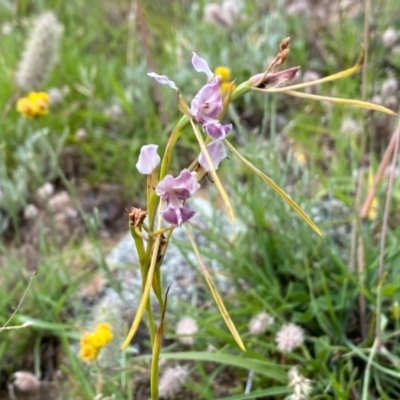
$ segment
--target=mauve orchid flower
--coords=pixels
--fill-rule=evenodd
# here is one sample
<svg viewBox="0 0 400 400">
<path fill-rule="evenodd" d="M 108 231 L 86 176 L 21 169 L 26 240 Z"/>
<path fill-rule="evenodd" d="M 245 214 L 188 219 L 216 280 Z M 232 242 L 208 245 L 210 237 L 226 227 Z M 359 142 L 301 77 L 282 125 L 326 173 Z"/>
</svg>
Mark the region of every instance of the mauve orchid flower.
<svg viewBox="0 0 400 400">
<path fill-rule="evenodd" d="M 147 175 L 151 175 L 158 165 L 160 161 L 160 157 L 157 152 L 158 145 L 150 144 L 149 145 L 145 145 L 141 147 L 139 158 L 136 167 L 140 173 Z"/>
<path fill-rule="evenodd" d="M 189 220 L 195 213 L 195 211 L 184 205 L 182 201 L 187 200 L 194 192 L 200 188 L 200 185 L 197 181 L 195 176 L 188 170 L 184 169 L 177 178 L 173 178 L 172 175 L 166 175 L 158 184 L 155 189 L 156 194 L 160 196 L 166 203 L 166 207 L 162 213 L 162 218 L 168 223 L 180 226 L 183 223 Z"/>
<path fill-rule="evenodd" d="M 214 140 L 206 146 L 213 165 L 214 170 L 217 170 L 219 164 L 222 160 L 226 158 L 226 151 L 224 146 L 222 142 L 218 140 Z M 210 169 L 209 164 L 206 159 L 202 151 L 198 158 L 198 163 L 202 166 L 204 170 L 208 172 Z"/>
<path fill-rule="evenodd" d="M 196 121 L 202 124 L 215 120 L 221 112 L 223 108 L 222 102 L 222 98 L 220 92 L 220 86 L 219 77 L 215 77 L 210 83 L 205 85 L 197 94 L 193 99 L 191 103 L 191 112 Z"/>
<path fill-rule="evenodd" d="M 220 81 L 219 76 L 215 76 L 204 59 L 200 58 L 197 54 L 193 53 L 192 64 L 196 71 L 205 73 L 208 79 L 209 83 L 203 86 L 193 99 L 191 103 L 190 111 L 191 117 L 195 119 L 195 121 L 203 125 L 203 128 L 208 135 L 213 139 L 221 139 L 225 137 L 232 128 L 232 125 L 222 125 L 217 119 L 223 109 L 223 103 L 220 91 Z M 157 82 L 168 85 L 175 90 L 179 92 L 178 88 L 174 82 L 170 80 L 164 75 L 159 75 L 153 72 L 148 74 L 149 76 L 154 78 Z"/>
</svg>

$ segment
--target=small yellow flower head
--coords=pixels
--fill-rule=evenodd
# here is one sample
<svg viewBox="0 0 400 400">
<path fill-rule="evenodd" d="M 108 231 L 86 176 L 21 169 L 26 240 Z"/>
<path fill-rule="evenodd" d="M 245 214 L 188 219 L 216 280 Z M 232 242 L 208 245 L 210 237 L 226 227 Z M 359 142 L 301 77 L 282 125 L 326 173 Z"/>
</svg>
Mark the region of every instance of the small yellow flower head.
<svg viewBox="0 0 400 400">
<path fill-rule="evenodd" d="M 97 357 L 100 349 L 90 344 L 83 345 L 81 344 L 79 355 L 82 361 L 86 362 L 90 362 L 95 361 Z"/>
<path fill-rule="evenodd" d="M 49 104 L 50 99 L 47 93 L 43 92 L 32 92 L 26 97 L 20 98 L 17 103 L 16 108 L 21 115 L 26 118 L 30 118 L 42 116 L 48 114 Z"/>
<path fill-rule="evenodd" d="M 222 82 L 220 86 L 220 90 L 222 95 L 226 94 L 228 91 L 231 84 L 231 82 Z M 235 90 L 236 86 L 236 84 L 233 84 L 232 87 L 231 92 L 233 92 Z"/>
<path fill-rule="evenodd" d="M 214 73 L 215 75 L 220 76 L 221 82 L 226 82 L 230 80 L 231 73 L 230 69 L 224 66 L 219 66 L 215 68 Z"/>
<path fill-rule="evenodd" d="M 219 66 L 215 68 L 214 73 L 215 75 L 220 77 L 220 91 L 221 95 L 223 95 L 227 94 L 231 84 L 230 80 L 231 74 L 231 72 L 229 68 L 224 66 Z M 234 83 L 232 86 L 231 92 L 237 87 Z"/>
<path fill-rule="evenodd" d="M 109 343 L 113 338 L 113 334 L 111 330 L 111 326 L 109 324 L 105 323 L 99 323 L 96 327 L 94 334 L 96 340 L 98 344 L 97 346 L 99 347 L 103 347 Z"/>
<path fill-rule="evenodd" d="M 111 330 L 111 326 L 106 323 L 99 323 L 95 328 L 94 332 L 85 333 L 82 337 L 80 343 L 80 349 L 79 356 L 83 361 L 87 362 L 91 362 L 96 359 L 101 348 L 107 345 L 113 338 L 113 334 Z"/>
</svg>

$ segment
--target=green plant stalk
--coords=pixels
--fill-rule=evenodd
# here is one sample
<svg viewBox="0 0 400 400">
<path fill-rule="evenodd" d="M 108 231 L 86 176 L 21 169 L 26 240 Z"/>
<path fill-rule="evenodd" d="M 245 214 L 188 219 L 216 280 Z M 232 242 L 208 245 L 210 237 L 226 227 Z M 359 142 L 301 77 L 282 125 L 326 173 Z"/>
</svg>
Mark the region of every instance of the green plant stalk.
<svg viewBox="0 0 400 400">
<path fill-rule="evenodd" d="M 162 340 L 164 331 L 164 326 L 165 316 L 169 290 L 170 286 L 169 286 L 166 293 L 165 298 L 165 302 L 163 301 L 164 306 L 162 308 L 161 322 L 157 330 L 156 336 L 152 348 L 151 376 L 150 384 L 151 386 L 151 396 L 152 400 L 158 400 L 158 395 L 159 367 L 158 369 L 159 362 L 159 358 L 162 344 Z"/>
<path fill-rule="evenodd" d="M 147 278 L 148 268 L 146 268 L 147 263 L 146 262 L 146 253 L 143 245 L 143 241 L 141 237 L 135 232 L 135 228 L 130 225 L 130 232 L 135 244 L 137 251 L 139 260 L 139 264 L 142 278 L 142 293 L 143 295 L 145 283 Z M 150 301 L 148 301 L 146 305 L 146 311 L 151 340 L 152 345 L 155 339 L 155 326 Z"/>
<path fill-rule="evenodd" d="M 153 236 L 149 236 L 149 242 L 146 254 L 147 257 L 147 253 L 151 254 L 151 259 L 149 268 L 144 267 L 145 280 L 143 277 L 142 281 L 144 285 L 140 302 L 133 322 L 126 338 L 121 347 L 124 351 L 134 336 L 137 330 L 145 309 L 146 309 L 150 296 L 150 288 L 151 290 L 155 270 L 157 262 L 157 256 L 160 245 L 161 240 L 161 236 L 159 234 L 154 242 L 154 249 L 153 246 L 153 240 Z M 159 218 L 158 225 L 158 230 L 160 230 L 162 225 L 161 218 Z M 149 264 L 146 263 L 145 266 Z"/>
<path fill-rule="evenodd" d="M 172 155 L 174 147 L 181 134 L 186 127 L 190 125 L 190 121 L 189 116 L 183 115 L 175 127 L 170 136 L 167 143 L 161 163 L 160 171 L 159 180 L 163 179 L 167 173 L 172 159 Z"/>
</svg>

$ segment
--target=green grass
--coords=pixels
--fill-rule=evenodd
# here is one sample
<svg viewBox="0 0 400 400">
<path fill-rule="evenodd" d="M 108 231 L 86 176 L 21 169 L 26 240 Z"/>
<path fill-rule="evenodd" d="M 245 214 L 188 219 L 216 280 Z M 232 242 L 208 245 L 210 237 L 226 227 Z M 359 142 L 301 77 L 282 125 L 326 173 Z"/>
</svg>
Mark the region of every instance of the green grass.
<svg viewBox="0 0 400 400">
<path fill-rule="evenodd" d="M 80 213 L 86 227 L 85 239 L 74 237 L 61 247 L 53 222 L 38 221 L 36 236 L 28 239 L 38 251 L 37 275 L 26 268 L 24 259 L 27 223 L 22 216 L 25 205 L 36 202 L 35 191 L 48 181 L 68 190 L 77 203 L 79 185 L 121 184 L 128 206 L 145 204 L 144 182 L 135 169 L 139 148 L 146 143 L 158 143 L 162 149 L 179 116 L 175 92 L 161 85 L 157 90 L 146 74 L 149 69 L 146 52 L 150 54 L 155 71 L 175 81 L 188 103 L 204 82 L 190 64 L 192 50 L 207 60 L 211 66 L 228 65 L 237 84 L 264 70 L 283 37 L 292 36 L 291 51 L 286 66 L 300 65 L 302 73 L 310 68 L 324 76 L 354 65 L 360 55 L 364 21 L 363 10 L 351 19 L 336 10 L 331 22 L 311 21 L 304 15 L 288 15 L 282 1 L 272 2 L 267 12 L 262 1 L 247 2 L 234 26 L 228 29 L 209 24 L 202 19 L 206 1 L 140 2 L 141 11 L 128 18 L 133 8 L 129 1 L 99 2 L 95 7 L 82 0 L 52 0 L 11 2 L 0 0 L 0 27 L 9 22 L 12 32 L 0 34 L 0 257 L 1 278 L 0 321 L 4 324 L 15 310 L 29 284 L 25 298 L 9 325 L 33 321 L 33 328 L 2 331 L 0 349 L 0 395 L 5 389 L 7 380 L 16 370 L 30 370 L 42 379 L 56 380 L 56 375 L 46 376 L 49 369 L 62 369 L 57 382 L 65 398 L 91 399 L 99 393 L 119 399 L 136 398 L 138 387 L 146 394 L 146 377 L 149 370 L 149 356 L 115 352 L 118 366 L 86 365 L 79 360 L 77 346 L 81 333 L 91 324 L 86 320 L 90 306 L 81 304 L 78 293 L 99 269 L 110 276 L 102 257 L 107 251 L 104 242 L 98 239 L 99 223 L 96 213 Z M 248 229 L 227 239 L 211 219 L 205 233 L 219 250 L 201 249 L 205 259 L 219 261 L 232 282 L 233 294 L 223 299 L 249 351 L 241 355 L 211 299 L 201 308 L 182 303 L 165 325 L 167 341 L 161 357 L 171 365 L 183 362 L 191 369 L 184 390 L 200 399 L 219 399 L 218 387 L 230 373 L 234 376 L 223 398 L 232 399 L 268 398 L 283 399 L 289 395 L 287 371 L 296 364 L 304 376 L 313 381 L 312 399 L 400 399 L 399 312 L 400 292 L 398 203 L 399 183 L 395 183 L 385 251 L 385 274 L 380 282 L 378 271 L 386 182 L 377 190 L 378 219 L 359 222 L 356 212 L 356 172 L 369 164 L 375 173 L 397 119 L 345 107 L 295 99 L 282 95 L 251 93 L 238 100 L 226 116 L 235 123 L 235 132 L 230 139 L 243 154 L 291 195 L 318 223 L 325 236 L 321 239 L 268 188 L 230 154 L 217 173 L 227 188 L 238 218 Z M 45 10 L 53 10 L 64 27 L 58 62 L 42 89 L 59 88 L 64 92 L 63 102 L 41 119 L 25 120 L 15 112 L 15 101 L 23 95 L 14 85 L 14 76 L 32 18 Z M 397 76 L 400 58 L 383 47 L 381 36 L 388 26 L 400 27 L 395 19 L 396 1 L 386 1 L 372 6 L 367 81 L 368 100 L 389 76 Z M 283 355 L 276 349 L 275 336 L 282 324 L 295 323 L 305 330 L 306 342 L 296 351 Z M 361 72 L 349 78 L 320 86 L 318 94 L 361 99 Z M 174 340 L 174 323 L 183 314 L 191 315 L 200 327 L 193 348 L 184 351 Z M 187 129 L 178 143 L 171 170 L 174 174 L 190 163 L 200 150 L 194 137 Z M 263 336 L 251 336 L 247 327 L 251 318 L 264 310 L 274 317 L 275 323 Z M 353 228 L 358 232 L 363 253 L 363 274 L 350 270 Z M 79 156 L 79 168 L 71 173 L 60 162 L 68 149 Z M 359 126 L 358 133 L 342 132 L 342 122 L 352 118 Z M 243 394 L 250 370 L 255 372 L 250 393 Z M 376 348 L 376 325 L 382 326 L 382 347 Z M 141 13 L 146 30 L 147 48 L 138 22 Z M 306 165 L 297 162 L 296 152 L 305 153 Z M 107 110 L 116 105 L 121 112 L 114 118 Z M 362 185 L 361 200 L 366 196 L 367 173 Z M 48 356 L 49 347 L 64 361 Z M 82 140 L 75 134 L 82 128 L 87 134 Z M 330 200 L 340 200 L 339 212 Z M 218 352 L 204 351 L 210 343 Z M 365 299 L 364 311 L 359 304 L 360 295 Z M 189 243 L 181 243 L 182 252 L 189 248 Z M 211 196 L 218 196 L 209 181 Z M 128 328 L 121 323 L 121 333 Z"/>
</svg>

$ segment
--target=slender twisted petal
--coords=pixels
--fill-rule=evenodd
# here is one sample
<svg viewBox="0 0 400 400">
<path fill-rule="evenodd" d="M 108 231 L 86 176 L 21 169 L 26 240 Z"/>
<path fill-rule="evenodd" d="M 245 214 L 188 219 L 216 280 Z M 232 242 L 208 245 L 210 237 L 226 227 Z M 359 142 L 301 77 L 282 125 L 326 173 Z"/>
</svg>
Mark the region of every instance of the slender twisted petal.
<svg viewBox="0 0 400 400">
<path fill-rule="evenodd" d="M 209 67 L 208 63 L 203 59 L 199 57 L 196 53 L 193 53 L 192 62 L 192 64 L 194 68 L 197 72 L 202 72 L 206 74 L 209 81 L 213 80 L 214 75 L 210 68 Z"/>
<path fill-rule="evenodd" d="M 163 75 L 159 75 L 154 72 L 151 72 L 147 74 L 147 75 L 155 79 L 158 83 L 162 84 L 166 84 L 172 88 L 173 89 L 177 91 L 179 90 L 175 83 L 168 78 L 167 76 Z"/>
</svg>

